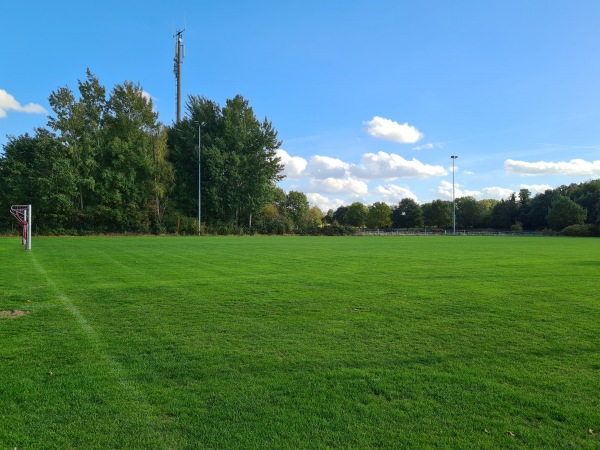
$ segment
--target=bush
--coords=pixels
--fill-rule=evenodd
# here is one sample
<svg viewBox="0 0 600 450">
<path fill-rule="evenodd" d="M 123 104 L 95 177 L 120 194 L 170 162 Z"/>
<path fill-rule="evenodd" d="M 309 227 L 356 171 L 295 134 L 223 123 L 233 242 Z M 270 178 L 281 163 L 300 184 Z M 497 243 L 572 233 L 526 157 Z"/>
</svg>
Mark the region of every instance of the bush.
<svg viewBox="0 0 600 450">
<path fill-rule="evenodd" d="M 522 223 L 521 223 L 517 221 L 518 222 L 514 222 L 516 223 L 512 225 L 510 230 L 514 232 L 521 232 L 523 231 L 523 227 Z"/>
<path fill-rule="evenodd" d="M 356 234 L 356 228 L 348 225 L 341 225 L 337 223 L 332 224 L 328 225 L 319 228 L 319 235 L 330 236 L 347 236 Z"/>
<path fill-rule="evenodd" d="M 293 225 L 290 219 L 272 216 L 264 216 L 259 218 L 256 222 L 253 227 L 253 231 L 258 234 L 277 235 L 283 235 L 291 232 Z"/>
<path fill-rule="evenodd" d="M 588 237 L 593 235 L 592 230 L 592 226 L 589 224 L 574 224 L 576 225 L 571 225 L 564 228 L 561 232 L 562 235 L 569 236 L 584 237 Z"/>
</svg>

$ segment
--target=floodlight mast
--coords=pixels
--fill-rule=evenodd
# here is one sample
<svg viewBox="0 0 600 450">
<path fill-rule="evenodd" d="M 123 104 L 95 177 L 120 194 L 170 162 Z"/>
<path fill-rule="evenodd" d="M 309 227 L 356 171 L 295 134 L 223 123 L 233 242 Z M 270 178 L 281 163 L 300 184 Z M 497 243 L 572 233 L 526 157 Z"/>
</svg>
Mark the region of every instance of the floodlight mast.
<svg viewBox="0 0 600 450">
<path fill-rule="evenodd" d="M 201 127 L 206 123 L 197 121 L 198 127 L 198 235 L 201 236 Z"/>
<path fill-rule="evenodd" d="M 202 123 L 198 122 L 198 235 L 201 236 L 201 127 Z"/>
<path fill-rule="evenodd" d="M 457 155 L 452 155 L 451 158 L 452 158 L 453 168 L 452 172 L 453 174 L 453 181 L 452 183 L 453 189 L 453 235 L 456 235 L 456 218 L 455 197 L 455 159 L 459 158 L 458 157 Z"/>
</svg>

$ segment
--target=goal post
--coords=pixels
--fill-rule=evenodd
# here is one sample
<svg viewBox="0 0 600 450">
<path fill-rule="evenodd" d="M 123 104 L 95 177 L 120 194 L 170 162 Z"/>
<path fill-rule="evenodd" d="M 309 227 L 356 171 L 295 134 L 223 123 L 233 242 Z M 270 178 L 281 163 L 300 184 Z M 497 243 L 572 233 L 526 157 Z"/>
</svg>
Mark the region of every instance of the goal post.
<svg viewBox="0 0 600 450">
<path fill-rule="evenodd" d="M 22 226 L 22 242 L 27 250 L 31 250 L 31 235 L 32 213 L 32 209 L 31 204 L 27 205 L 12 205 L 10 211 L 13 216 L 17 219 Z"/>
</svg>

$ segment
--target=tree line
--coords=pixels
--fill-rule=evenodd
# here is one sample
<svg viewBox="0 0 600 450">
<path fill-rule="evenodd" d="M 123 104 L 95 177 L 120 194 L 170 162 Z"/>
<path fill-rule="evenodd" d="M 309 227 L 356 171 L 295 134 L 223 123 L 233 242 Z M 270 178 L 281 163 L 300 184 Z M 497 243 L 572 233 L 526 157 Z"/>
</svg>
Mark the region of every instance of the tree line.
<svg viewBox="0 0 600 450">
<path fill-rule="evenodd" d="M 472 197 L 463 197 L 455 199 L 455 205 L 452 201 L 436 200 L 420 205 L 411 198 L 403 198 L 398 205 L 390 206 L 384 203 L 377 203 L 367 206 L 359 202 L 328 211 L 324 219 L 326 223 L 337 223 L 357 227 L 386 229 L 391 228 L 431 228 L 446 229 L 453 228 L 455 221 L 457 229 L 494 229 L 518 231 L 563 231 L 567 234 L 580 235 L 599 235 L 600 215 L 600 180 L 591 180 L 586 182 L 561 186 L 533 196 L 528 189 L 523 189 L 502 200 L 477 200 Z"/>
<path fill-rule="evenodd" d="M 52 111 L 46 126 L 20 136 L 9 136 L 0 156 L 0 209 L 7 212 L 11 204 L 32 204 L 34 209 L 34 232 L 42 234 L 153 233 L 195 234 L 199 232 L 219 234 L 255 233 L 270 234 L 351 234 L 359 227 L 382 228 L 451 228 L 453 221 L 452 202 L 438 200 L 420 205 L 407 197 L 392 207 L 381 202 L 368 206 L 358 202 L 324 213 L 309 203 L 304 193 L 293 191 L 286 193 L 276 185 L 282 178 L 283 167 L 275 152 L 281 145 L 271 121 L 257 119 L 248 101 L 240 95 L 226 101 L 224 106 L 200 96 L 188 96 L 186 118 L 168 127 L 159 121 L 151 100 L 137 83 L 125 82 L 108 91 L 88 68 L 85 80 L 78 82 L 77 96 L 69 87 L 60 87 L 48 97 Z M 547 191 L 533 197 L 525 188 L 505 200 L 476 200 L 467 196 L 456 200 L 456 226 L 462 228 L 485 228 L 539 230 L 548 228 L 558 230 L 575 226 L 591 234 L 597 230 L 600 204 L 600 179 Z M 17 226 L 11 215 L 0 213 L 0 232 L 16 231 Z M 201 184 L 201 199 L 198 194 L 199 180 Z"/>
<path fill-rule="evenodd" d="M 276 184 L 282 177 L 282 167 L 275 153 L 280 144 L 276 131 L 268 120 L 258 121 L 248 101 L 241 96 L 229 99 L 224 107 L 202 97 L 188 97 L 187 118 L 169 128 L 161 123 L 150 99 L 139 85 L 128 82 L 116 85 L 109 93 L 88 68 L 85 80 L 78 82 L 78 95 L 65 86 L 51 93 L 49 100 L 52 111 L 46 126 L 17 137 L 9 136 L 0 156 L 0 206 L 4 212 L 13 204 L 32 204 L 34 209 L 34 231 L 41 233 L 109 233 L 113 232 L 160 233 L 167 232 L 198 233 L 198 179 L 201 166 L 203 227 L 218 232 L 255 228 L 259 225 L 263 208 L 279 195 Z M 0 231 L 15 228 L 10 215 L 0 214 Z M 198 148 L 199 136 L 202 140 L 201 155 Z"/>
</svg>

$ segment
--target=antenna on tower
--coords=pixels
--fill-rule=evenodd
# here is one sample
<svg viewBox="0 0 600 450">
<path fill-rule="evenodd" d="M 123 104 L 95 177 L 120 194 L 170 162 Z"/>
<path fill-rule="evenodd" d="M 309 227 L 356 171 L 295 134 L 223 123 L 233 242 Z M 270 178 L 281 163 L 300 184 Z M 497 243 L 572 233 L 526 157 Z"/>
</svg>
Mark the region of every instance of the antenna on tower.
<svg viewBox="0 0 600 450">
<path fill-rule="evenodd" d="M 176 40 L 176 44 L 174 62 L 174 72 L 176 80 L 176 123 L 180 122 L 181 118 L 181 65 L 183 61 L 184 53 L 184 46 L 182 42 L 182 35 L 185 30 L 185 25 L 183 30 L 178 30 L 173 36 Z"/>
</svg>

